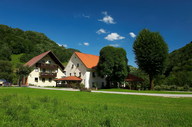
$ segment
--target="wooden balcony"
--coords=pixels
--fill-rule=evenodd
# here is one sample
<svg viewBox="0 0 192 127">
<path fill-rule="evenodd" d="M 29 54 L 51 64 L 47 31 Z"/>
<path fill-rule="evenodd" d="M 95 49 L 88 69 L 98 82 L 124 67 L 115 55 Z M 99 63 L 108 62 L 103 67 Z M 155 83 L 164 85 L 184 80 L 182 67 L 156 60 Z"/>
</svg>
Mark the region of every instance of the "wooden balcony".
<svg viewBox="0 0 192 127">
<path fill-rule="evenodd" d="M 58 65 L 54 64 L 49 64 L 41 63 L 37 63 L 36 66 L 40 68 L 51 69 L 58 69 Z"/>
<path fill-rule="evenodd" d="M 57 73 L 51 73 L 41 72 L 40 75 L 41 78 L 55 78 L 57 75 Z"/>
</svg>

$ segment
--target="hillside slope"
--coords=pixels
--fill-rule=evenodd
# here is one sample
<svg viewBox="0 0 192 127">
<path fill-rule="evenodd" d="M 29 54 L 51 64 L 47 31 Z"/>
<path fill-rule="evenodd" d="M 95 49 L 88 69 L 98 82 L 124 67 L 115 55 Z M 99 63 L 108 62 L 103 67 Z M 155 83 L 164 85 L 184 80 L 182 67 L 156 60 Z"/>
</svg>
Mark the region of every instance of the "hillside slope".
<svg viewBox="0 0 192 127">
<path fill-rule="evenodd" d="M 53 51 L 56 56 L 64 63 L 67 62 L 73 53 L 75 51 L 79 51 L 75 49 L 68 49 L 64 48 L 66 47 L 60 46 L 55 42 L 51 40 L 45 35 L 42 33 L 31 31 L 24 31 L 20 29 L 16 28 L 12 28 L 8 26 L 4 25 L 0 25 L 0 60 L 6 60 L 11 61 L 11 56 L 13 55 L 17 55 L 22 54 L 19 61 L 18 62 L 24 63 L 31 59 L 33 57 L 41 53 L 45 52 L 49 50 Z"/>
<path fill-rule="evenodd" d="M 168 68 L 166 74 L 169 75 L 172 71 L 172 73 L 176 72 L 185 71 L 191 71 L 192 73 L 192 42 L 183 47 L 177 50 L 175 50 L 169 54 L 169 61 Z"/>
</svg>

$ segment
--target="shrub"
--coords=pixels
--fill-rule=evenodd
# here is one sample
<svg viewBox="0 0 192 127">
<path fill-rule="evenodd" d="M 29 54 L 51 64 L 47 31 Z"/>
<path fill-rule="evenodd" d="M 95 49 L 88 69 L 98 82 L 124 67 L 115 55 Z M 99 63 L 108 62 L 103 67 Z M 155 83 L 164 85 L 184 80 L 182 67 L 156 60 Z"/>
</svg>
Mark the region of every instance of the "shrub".
<svg viewBox="0 0 192 127">
<path fill-rule="evenodd" d="M 91 92 L 91 89 L 85 88 L 80 88 L 80 91 L 89 92 Z"/>
<path fill-rule="evenodd" d="M 170 86 L 165 85 L 161 85 L 161 90 L 170 90 Z"/>
<path fill-rule="evenodd" d="M 71 87 L 75 89 L 79 89 L 85 86 L 83 85 L 85 84 L 80 83 L 82 84 L 76 83 L 74 83 L 70 85 Z"/>
<path fill-rule="evenodd" d="M 190 85 L 184 85 L 183 87 L 185 91 L 188 91 L 190 87 L 188 86 Z"/>
<path fill-rule="evenodd" d="M 180 91 L 184 91 L 184 88 L 182 87 L 177 87 L 177 90 Z"/>
<path fill-rule="evenodd" d="M 170 88 L 171 91 L 173 91 L 177 90 L 177 86 L 175 85 L 171 85 Z"/>
<path fill-rule="evenodd" d="M 156 90 L 160 91 L 161 90 L 161 86 L 157 85 L 153 88 Z"/>
</svg>

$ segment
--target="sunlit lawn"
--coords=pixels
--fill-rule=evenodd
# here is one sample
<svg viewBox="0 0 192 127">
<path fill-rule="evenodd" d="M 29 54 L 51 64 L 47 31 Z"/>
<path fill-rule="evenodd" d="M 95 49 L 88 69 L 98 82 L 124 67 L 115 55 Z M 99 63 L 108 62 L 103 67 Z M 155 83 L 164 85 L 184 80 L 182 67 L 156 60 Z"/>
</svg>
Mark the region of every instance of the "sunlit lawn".
<svg viewBox="0 0 192 127">
<path fill-rule="evenodd" d="M 116 127 L 120 126 L 127 127 L 131 126 L 132 127 L 138 126 L 145 127 L 164 127 L 168 126 L 177 127 L 183 126 L 188 127 L 192 126 L 192 98 L 173 98 L 157 97 L 145 96 L 123 95 L 97 93 L 83 92 L 73 92 L 63 91 L 49 90 L 45 90 L 26 88 L 0 88 L 0 126 L 5 127 L 25 127 L 29 126 L 38 127 L 54 127 L 58 126 L 77 127 L 83 127 L 90 126 L 88 127 L 109 126 Z"/>
</svg>

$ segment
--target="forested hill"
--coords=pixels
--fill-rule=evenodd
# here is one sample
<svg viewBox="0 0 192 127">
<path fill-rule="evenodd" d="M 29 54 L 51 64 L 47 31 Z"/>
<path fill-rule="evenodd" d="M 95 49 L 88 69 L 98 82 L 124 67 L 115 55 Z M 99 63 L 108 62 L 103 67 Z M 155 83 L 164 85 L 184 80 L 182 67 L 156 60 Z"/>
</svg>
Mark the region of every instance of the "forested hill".
<svg viewBox="0 0 192 127">
<path fill-rule="evenodd" d="M 4 25 L 0 25 L 0 60 L 4 60 L 11 61 L 11 56 L 14 55 L 18 54 L 22 54 L 20 58 L 20 62 L 24 63 L 31 59 L 33 57 L 49 50 L 53 51 L 55 55 L 59 58 L 62 63 L 63 61 L 63 63 L 68 61 L 74 51 L 79 51 L 75 49 L 66 49 L 65 47 L 61 46 L 60 46 L 55 42 L 51 40 L 45 35 L 42 33 L 31 31 L 24 31 L 20 29 L 16 28 L 12 28 L 8 26 Z"/>
<path fill-rule="evenodd" d="M 169 56 L 169 62 L 166 74 L 169 75 L 172 71 L 172 73 L 179 72 L 188 72 L 186 71 L 192 72 L 192 42 L 190 42 L 190 43 L 183 47 L 170 53 Z"/>
</svg>

